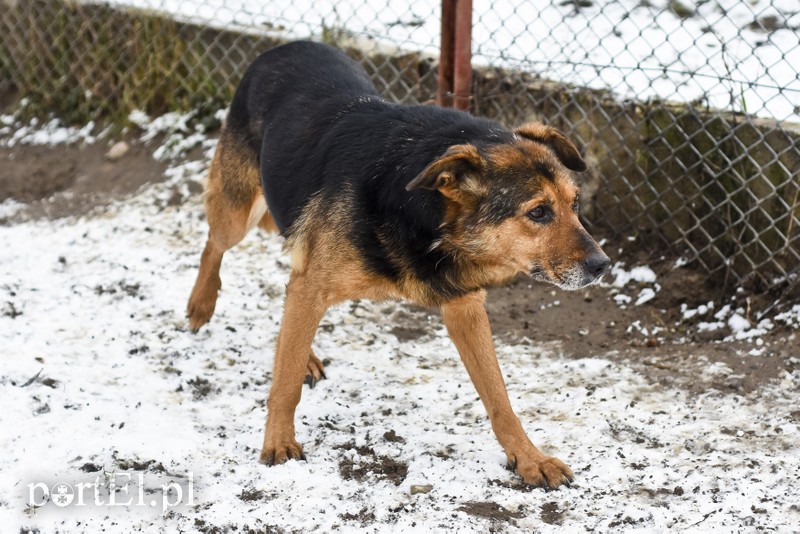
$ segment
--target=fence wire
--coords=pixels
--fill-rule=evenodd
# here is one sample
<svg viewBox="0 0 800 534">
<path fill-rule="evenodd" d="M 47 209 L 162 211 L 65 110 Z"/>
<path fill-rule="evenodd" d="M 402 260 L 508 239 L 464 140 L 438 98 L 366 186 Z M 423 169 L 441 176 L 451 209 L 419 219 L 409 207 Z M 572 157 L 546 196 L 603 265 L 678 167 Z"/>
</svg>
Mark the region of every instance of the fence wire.
<svg viewBox="0 0 800 534">
<path fill-rule="evenodd" d="M 715 281 L 796 295 L 800 270 L 800 74 L 800 6 L 793 0 L 499 0 L 474 3 L 472 112 L 512 124 L 534 119 L 557 125 L 575 138 L 592 164 L 584 189 L 587 220 L 623 235 L 635 234 L 664 245 L 675 255 L 704 268 Z M 283 42 L 311 38 L 339 46 L 361 61 L 381 92 L 394 102 L 425 103 L 435 99 L 441 9 L 438 1 L 344 0 L 329 3 L 309 0 L 0 0 L 0 92 L 27 96 L 31 110 L 56 113 L 74 121 L 124 118 L 133 108 L 156 114 L 171 110 L 213 110 L 227 105 L 246 66 L 261 52 Z"/>
</svg>

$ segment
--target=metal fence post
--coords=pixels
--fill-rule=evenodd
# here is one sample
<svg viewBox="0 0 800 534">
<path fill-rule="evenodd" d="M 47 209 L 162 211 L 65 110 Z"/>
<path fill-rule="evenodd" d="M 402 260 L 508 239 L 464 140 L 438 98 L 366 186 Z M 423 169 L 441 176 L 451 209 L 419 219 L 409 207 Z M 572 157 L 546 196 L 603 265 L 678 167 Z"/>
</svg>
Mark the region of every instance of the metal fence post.
<svg viewBox="0 0 800 534">
<path fill-rule="evenodd" d="M 472 0 L 456 0 L 455 29 L 454 87 L 454 107 L 461 110 L 468 110 L 471 98 L 472 71 L 471 62 L 472 6 Z"/>
<path fill-rule="evenodd" d="M 442 0 L 441 9 L 441 25 L 440 56 L 438 70 L 438 79 L 437 102 L 441 107 L 451 107 L 453 103 L 452 97 L 453 93 L 454 58 L 455 36 L 455 20 L 456 0 Z"/>
<path fill-rule="evenodd" d="M 468 110 L 471 98 L 472 71 L 471 64 L 472 1 L 473 0 L 442 0 L 441 25 L 441 42 L 439 68 L 439 75 L 437 99 L 439 104 L 444 107 L 455 107 L 462 110 Z"/>
</svg>

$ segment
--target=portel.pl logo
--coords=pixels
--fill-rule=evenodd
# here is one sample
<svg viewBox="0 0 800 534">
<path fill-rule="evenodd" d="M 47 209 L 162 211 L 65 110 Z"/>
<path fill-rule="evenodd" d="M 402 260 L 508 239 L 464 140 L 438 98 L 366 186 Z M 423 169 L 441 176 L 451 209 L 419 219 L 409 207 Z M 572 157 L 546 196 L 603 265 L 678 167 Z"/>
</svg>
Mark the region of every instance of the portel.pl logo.
<svg viewBox="0 0 800 534">
<path fill-rule="evenodd" d="M 163 512 L 182 504 L 194 505 L 193 473 L 189 473 L 185 481 L 181 482 L 172 481 L 151 487 L 146 487 L 144 473 L 126 473 L 106 473 L 103 477 L 97 476 L 93 481 L 70 484 L 65 482 L 60 482 L 50 485 L 43 482 L 35 482 L 28 484 L 28 505 L 38 508 L 50 504 L 63 508 L 69 507 L 104 506 L 137 506 L 153 508 L 160 507 Z"/>
</svg>

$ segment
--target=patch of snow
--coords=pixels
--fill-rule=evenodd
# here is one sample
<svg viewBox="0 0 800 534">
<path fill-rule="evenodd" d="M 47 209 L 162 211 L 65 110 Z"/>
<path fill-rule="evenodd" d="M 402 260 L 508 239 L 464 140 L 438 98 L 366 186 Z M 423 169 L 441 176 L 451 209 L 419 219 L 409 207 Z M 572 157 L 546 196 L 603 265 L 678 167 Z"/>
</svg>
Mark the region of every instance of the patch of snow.
<svg viewBox="0 0 800 534">
<path fill-rule="evenodd" d="M 735 313 L 728 319 L 727 323 L 729 327 L 733 332 L 737 334 L 746 330 L 748 330 L 751 326 L 751 322 L 742 316 L 738 313 Z"/>
<path fill-rule="evenodd" d="M 798 304 L 793 306 L 790 310 L 780 313 L 775 316 L 775 320 L 785 324 L 789 326 L 796 327 L 800 327 L 800 304 Z"/>
<path fill-rule="evenodd" d="M 682 316 L 683 320 L 688 320 L 693 318 L 696 316 L 701 316 L 705 315 L 710 311 L 714 309 L 714 302 L 710 300 L 707 304 L 703 304 L 699 305 L 696 309 L 689 309 L 687 304 L 681 304 L 680 309 Z"/>
<path fill-rule="evenodd" d="M 728 365 L 723 362 L 712 362 L 714 363 L 709 363 L 702 369 L 702 376 L 704 380 L 708 380 L 714 378 L 735 376 L 732 369 Z"/>
<path fill-rule="evenodd" d="M 613 265 L 611 269 L 611 275 L 613 279 L 610 284 L 606 283 L 601 283 L 600 285 L 611 289 L 614 294 L 612 298 L 617 305 L 624 309 L 632 302 L 637 306 L 647 303 L 655 298 L 661 287 L 656 281 L 656 276 L 652 269 L 647 266 L 637 266 L 628 271 L 622 261 Z M 635 301 L 631 296 L 619 291 L 634 281 L 641 286 L 649 283 L 650 287 L 641 287 Z"/>
<path fill-rule="evenodd" d="M 0 203 L 0 219 L 12 217 L 19 211 L 25 207 L 25 204 L 19 202 L 11 198 L 9 198 Z"/>
<path fill-rule="evenodd" d="M 699 322 L 697 325 L 697 329 L 699 332 L 708 331 L 715 331 L 725 327 L 725 323 L 721 321 L 716 321 L 712 322 Z"/>
<path fill-rule="evenodd" d="M 640 292 L 634 304 L 638 306 L 645 303 L 650 301 L 656 297 L 656 291 L 652 288 L 643 288 Z"/>
<path fill-rule="evenodd" d="M 628 304 L 633 300 L 630 296 L 620 293 L 613 296 L 613 300 L 619 305 L 624 305 Z"/>
<path fill-rule="evenodd" d="M 642 326 L 640 321 L 636 320 L 626 329 L 626 333 L 630 333 L 637 332 L 644 336 L 648 336 L 651 334 L 646 327 Z"/>
<path fill-rule="evenodd" d="M 628 271 L 624 269 L 625 265 L 622 261 L 612 266 L 611 273 L 614 279 L 610 286 L 617 288 L 622 288 L 631 282 L 637 282 L 643 284 L 651 283 L 656 283 L 656 276 L 653 270 L 647 266 L 637 266 Z"/>
<path fill-rule="evenodd" d="M 735 312 L 728 320 L 728 325 L 731 329 L 733 333 L 732 338 L 738 340 L 754 340 L 757 342 L 763 343 L 760 337 L 765 335 L 774 328 L 774 324 L 768 318 L 761 321 L 753 327 L 752 323 Z"/>
<path fill-rule="evenodd" d="M 714 318 L 720 321 L 724 321 L 731 313 L 731 305 L 727 304 L 714 314 Z"/>
<path fill-rule="evenodd" d="M 680 268 L 688 264 L 690 260 L 688 258 L 680 257 L 675 260 L 675 261 L 672 268 L 676 269 Z"/>
<path fill-rule="evenodd" d="M 196 114 L 193 110 L 186 113 L 170 112 L 151 120 L 144 112 L 136 110 L 129 114 L 129 120 L 144 131 L 140 139 L 146 143 L 151 141 L 160 135 L 165 136 L 163 142 L 154 153 L 154 157 L 161 161 L 173 160 L 182 156 L 192 149 L 208 141 L 204 126 L 198 122 L 193 127 L 189 125 Z M 219 110 L 215 116 L 225 112 L 223 110 Z"/>
<path fill-rule="evenodd" d="M 9 115 L 3 117 L 4 126 L 0 131 L 0 145 L 8 147 L 13 147 L 17 145 L 39 145 L 52 146 L 77 143 L 92 144 L 99 138 L 94 134 L 95 122 L 90 122 L 80 128 L 63 126 L 58 119 L 52 119 L 44 123 L 35 118 L 30 120 L 28 124 L 23 125 L 13 121 L 9 123 Z"/>
</svg>

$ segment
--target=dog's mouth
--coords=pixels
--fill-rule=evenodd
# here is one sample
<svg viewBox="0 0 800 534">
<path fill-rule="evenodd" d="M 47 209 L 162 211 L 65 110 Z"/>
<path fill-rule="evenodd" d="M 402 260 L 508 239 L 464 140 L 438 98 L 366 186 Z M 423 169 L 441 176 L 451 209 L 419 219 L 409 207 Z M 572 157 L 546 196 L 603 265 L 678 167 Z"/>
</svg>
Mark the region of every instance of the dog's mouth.
<svg viewBox="0 0 800 534">
<path fill-rule="evenodd" d="M 562 273 L 548 272 L 540 265 L 535 265 L 528 273 L 531 278 L 537 281 L 548 283 L 556 286 L 563 290 L 572 291 L 579 290 L 599 284 L 603 277 L 604 271 L 598 275 L 591 275 L 585 272 L 585 269 L 579 265 L 574 266 Z"/>
</svg>

